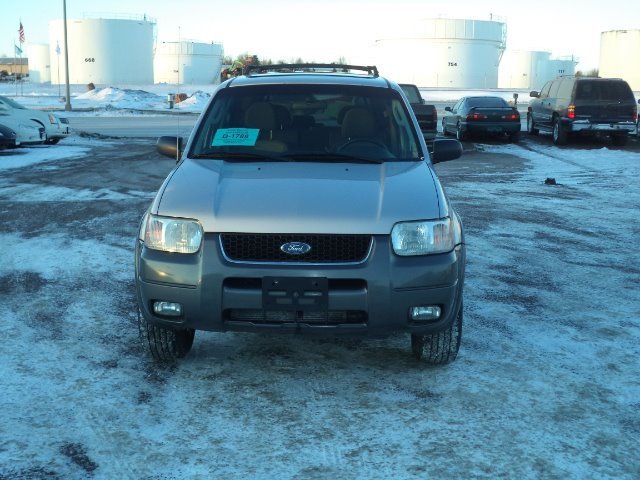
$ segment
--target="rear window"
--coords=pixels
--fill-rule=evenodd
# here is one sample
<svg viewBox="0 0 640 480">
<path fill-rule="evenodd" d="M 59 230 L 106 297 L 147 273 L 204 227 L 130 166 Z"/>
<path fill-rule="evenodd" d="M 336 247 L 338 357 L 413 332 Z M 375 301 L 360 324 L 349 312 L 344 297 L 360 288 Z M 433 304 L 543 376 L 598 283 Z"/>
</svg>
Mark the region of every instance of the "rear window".
<svg viewBox="0 0 640 480">
<path fill-rule="evenodd" d="M 628 84 L 623 81 L 578 81 L 576 91 L 576 100 L 593 100 L 616 101 L 632 99 L 633 94 Z"/>
<path fill-rule="evenodd" d="M 468 98 L 467 102 L 470 107 L 493 108 L 499 108 L 510 107 L 508 103 L 503 99 L 499 97 L 477 97 L 473 98 Z"/>
<path fill-rule="evenodd" d="M 415 104 L 422 103 L 422 99 L 418 89 L 414 86 L 410 85 L 401 85 L 401 88 L 408 99 L 410 103 Z"/>
</svg>

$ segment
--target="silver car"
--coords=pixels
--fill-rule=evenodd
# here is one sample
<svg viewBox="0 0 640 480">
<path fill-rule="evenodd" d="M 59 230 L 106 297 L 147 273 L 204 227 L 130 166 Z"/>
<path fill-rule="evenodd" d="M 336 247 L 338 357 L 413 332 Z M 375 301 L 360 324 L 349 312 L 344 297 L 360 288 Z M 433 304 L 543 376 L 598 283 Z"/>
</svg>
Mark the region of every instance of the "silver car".
<svg viewBox="0 0 640 480">
<path fill-rule="evenodd" d="M 44 143 L 45 139 L 45 135 L 44 128 L 32 121 L 16 118 L 14 116 L 6 114 L 0 111 L 0 149 L 7 148 L 14 148 L 23 146 L 38 145 Z"/>
<path fill-rule="evenodd" d="M 430 157 L 415 116 L 397 84 L 381 77 L 375 67 L 306 64 L 258 67 L 219 85 L 185 145 L 179 137 L 160 137 L 158 150 L 179 160 L 141 220 L 135 255 L 135 271 L 141 336 L 154 359 L 169 362 L 188 354 L 196 331 L 282 333 L 328 336 L 380 337 L 403 331 L 410 334 L 413 355 L 432 363 L 445 363 L 456 358 L 461 339 L 465 253 L 463 229 L 434 172 L 432 163 L 458 158 L 463 151 L 458 140 L 437 140 Z"/>
<path fill-rule="evenodd" d="M 45 137 L 45 143 L 50 144 L 56 144 L 61 140 L 67 137 L 71 134 L 67 118 L 59 117 L 55 114 L 27 108 L 14 100 L 8 97 L 0 95 L 0 114 L 10 115 L 20 120 L 24 123 L 29 123 L 34 122 L 44 129 Z"/>
</svg>

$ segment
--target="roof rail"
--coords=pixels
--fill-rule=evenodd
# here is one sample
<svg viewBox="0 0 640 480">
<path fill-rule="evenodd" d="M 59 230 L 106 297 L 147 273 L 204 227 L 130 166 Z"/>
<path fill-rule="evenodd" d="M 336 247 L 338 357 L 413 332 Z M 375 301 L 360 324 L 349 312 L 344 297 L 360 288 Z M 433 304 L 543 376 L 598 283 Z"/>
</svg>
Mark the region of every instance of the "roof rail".
<svg viewBox="0 0 640 480">
<path fill-rule="evenodd" d="M 361 66 L 341 64 L 302 63 L 300 64 L 284 64 L 262 65 L 246 65 L 243 74 L 250 75 L 253 73 L 263 73 L 276 72 L 285 73 L 302 72 L 347 73 L 353 70 L 362 71 L 375 77 L 380 76 L 376 66 Z"/>
</svg>

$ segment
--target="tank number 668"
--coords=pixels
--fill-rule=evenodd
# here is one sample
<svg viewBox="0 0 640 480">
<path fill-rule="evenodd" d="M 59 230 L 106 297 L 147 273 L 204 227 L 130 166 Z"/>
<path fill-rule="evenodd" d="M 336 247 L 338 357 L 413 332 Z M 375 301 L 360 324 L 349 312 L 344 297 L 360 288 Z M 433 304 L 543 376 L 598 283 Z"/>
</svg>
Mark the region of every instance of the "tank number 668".
<svg viewBox="0 0 640 480">
<path fill-rule="evenodd" d="M 88 63 L 92 63 L 95 62 L 95 58 L 89 57 L 91 58 L 85 58 L 84 61 Z"/>
</svg>

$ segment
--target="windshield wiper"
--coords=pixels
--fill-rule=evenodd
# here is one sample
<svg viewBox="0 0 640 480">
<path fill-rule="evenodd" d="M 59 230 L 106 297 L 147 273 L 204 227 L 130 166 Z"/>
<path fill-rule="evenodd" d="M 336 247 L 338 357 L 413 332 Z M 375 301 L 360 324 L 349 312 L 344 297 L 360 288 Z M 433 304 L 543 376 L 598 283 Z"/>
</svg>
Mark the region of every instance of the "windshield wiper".
<svg viewBox="0 0 640 480">
<path fill-rule="evenodd" d="M 190 156 L 190 158 L 197 159 L 218 159 L 230 161 L 238 160 L 255 161 L 292 162 L 300 161 L 305 162 L 320 162 L 335 161 L 349 163 L 365 163 L 380 164 L 385 163 L 383 159 L 368 158 L 342 154 L 321 152 L 277 155 L 268 155 L 255 153 L 241 152 L 229 152 L 219 151 L 215 152 L 201 153 Z"/>
<path fill-rule="evenodd" d="M 290 159 L 280 156 L 275 156 L 262 154 L 242 152 L 230 152 L 220 151 L 218 152 L 212 152 L 195 154 L 189 157 L 195 159 L 217 159 L 233 161 L 234 160 L 261 161 L 265 160 L 282 162 L 283 161 L 291 161 Z"/>
</svg>

